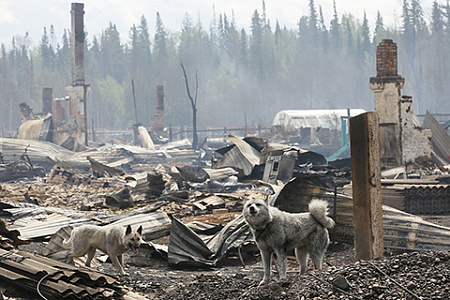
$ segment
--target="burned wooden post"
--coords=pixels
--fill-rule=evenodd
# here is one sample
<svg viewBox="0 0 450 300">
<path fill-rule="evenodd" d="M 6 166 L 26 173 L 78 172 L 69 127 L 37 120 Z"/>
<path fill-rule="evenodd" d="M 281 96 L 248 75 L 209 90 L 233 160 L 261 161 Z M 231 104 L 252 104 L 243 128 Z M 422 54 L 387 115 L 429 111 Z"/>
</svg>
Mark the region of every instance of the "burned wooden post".
<svg viewBox="0 0 450 300">
<path fill-rule="evenodd" d="M 351 156 L 353 191 L 353 209 L 354 219 L 356 260 L 362 259 L 369 260 L 383 255 L 384 248 L 383 239 L 383 226 L 381 184 L 380 148 L 379 125 L 379 118 L 377 113 L 373 112 L 369 112 L 357 116 L 350 119 Z"/>
</svg>

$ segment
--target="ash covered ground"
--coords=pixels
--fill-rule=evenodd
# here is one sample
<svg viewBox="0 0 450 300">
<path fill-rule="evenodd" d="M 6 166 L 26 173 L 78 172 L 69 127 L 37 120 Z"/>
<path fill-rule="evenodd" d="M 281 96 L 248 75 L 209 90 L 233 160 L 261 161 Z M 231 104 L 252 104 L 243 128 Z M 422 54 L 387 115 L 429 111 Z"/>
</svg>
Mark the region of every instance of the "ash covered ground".
<svg viewBox="0 0 450 300">
<path fill-rule="evenodd" d="M 303 275 L 298 275 L 298 265 L 294 256 L 288 256 L 288 278 L 284 281 L 279 281 L 275 266 L 273 264 L 271 281 L 267 286 L 258 287 L 263 271 L 259 255 L 244 258 L 245 267 L 239 260 L 230 260 L 222 267 L 210 270 L 174 269 L 168 267 L 167 262 L 155 253 L 143 248 L 137 256 L 126 254 L 125 259 L 129 276 L 117 276 L 119 283 L 149 299 L 187 299 L 191 300 L 210 299 L 359 299 L 450 299 L 450 251 L 432 252 L 385 253 L 385 256 L 371 261 L 354 261 L 354 250 L 352 245 L 332 243 L 327 251 L 323 271 L 314 270 L 311 265 L 309 271 Z M 111 263 L 97 263 L 94 268 L 107 274 L 116 276 L 117 273 Z M 13 290 L 4 292 L 5 299 L 38 299 L 31 297 L 18 296 Z M 39 253 L 41 246 L 37 242 L 27 246 L 22 246 L 22 250 Z M 438 221 L 442 224 L 448 226 L 449 221 L 447 217 L 433 217 L 434 221 Z M 168 237 L 154 241 L 163 244 L 168 243 Z"/>
<path fill-rule="evenodd" d="M 342 244 L 332 244 L 326 256 L 324 269 L 320 271 L 310 268 L 306 275 L 298 275 L 298 266 L 294 257 L 289 257 L 288 279 L 284 281 L 278 281 L 276 269 L 273 265 L 273 274 L 271 282 L 267 286 L 258 287 L 263 271 L 260 259 L 245 266 L 227 266 L 213 270 L 178 270 L 168 269 L 166 265 L 157 259 L 151 259 L 153 267 L 141 267 L 129 262 L 129 268 L 130 276 L 119 279 L 123 284 L 145 295 L 151 299 L 188 299 L 192 300 L 209 299 L 342 299 L 450 299 L 450 252 L 415 252 L 395 254 L 388 253 L 383 257 L 370 261 L 364 261 L 354 262 L 354 251 L 351 246 Z"/>
<path fill-rule="evenodd" d="M 420 252 L 396 253 L 386 252 L 384 257 L 371 261 L 354 262 L 354 248 L 350 245 L 333 243 L 327 251 L 324 264 L 324 269 L 320 271 L 311 268 L 305 275 L 298 275 L 298 265 L 293 255 L 289 257 L 288 279 L 282 282 L 278 281 L 275 265 L 270 284 L 258 288 L 263 272 L 259 255 L 244 258 L 245 268 L 239 259 L 231 259 L 221 267 L 211 270 L 173 269 L 168 266 L 166 261 L 150 250 L 143 248 L 137 256 L 127 254 L 125 260 L 129 276 L 117 276 L 119 283 L 149 299 L 262 299 L 450 299 L 450 252 Z M 93 268 L 116 277 L 117 273 L 111 263 L 96 263 Z M 449 227 L 450 223 L 450 216 L 421 216 L 425 219 Z M 38 253 L 42 250 L 43 244 L 35 242 L 28 246 L 20 246 L 21 250 Z M 5 299 L 39 299 L 37 298 L 20 296 L 13 290 L 6 289 L 4 293 Z M 151 242 L 168 246 L 169 236 Z M 24 191 L 14 190 L 18 199 Z M 181 211 L 178 206 L 170 210 Z M 63 203 L 75 203 L 70 200 Z M 55 200 L 57 205 L 61 202 Z"/>
</svg>

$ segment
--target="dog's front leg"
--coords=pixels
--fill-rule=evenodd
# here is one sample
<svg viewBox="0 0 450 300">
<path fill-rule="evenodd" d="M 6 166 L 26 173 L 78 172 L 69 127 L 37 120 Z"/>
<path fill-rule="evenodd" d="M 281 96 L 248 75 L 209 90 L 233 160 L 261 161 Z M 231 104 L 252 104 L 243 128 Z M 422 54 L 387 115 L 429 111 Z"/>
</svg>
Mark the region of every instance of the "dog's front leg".
<svg viewBox="0 0 450 300">
<path fill-rule="evenodd" d="M 110 255 L 110 258 L 113 264 L 116 268 L 117 269 L 118 269 L 120 274 L 123 275 L 128 275 L 124 270 L 120 262 L 119 263 L 119 259 L 118 256 Z"/>
<path fill-rule="evenodd" d="M 118 256 L 118 260 L 121 266 L 124 267 L 125 267 L 124 263 L 123 262 L 123 255 L 121 254 L 119 255 Z"/>
<path fill-rule="evenodd" d="M 263 278 L 259 284 L 260 285 L 264 285 L 268 283 L 270 279 L 271 265 L 271 251 L 268 249 L 260 249 L 260 251 L 262 258 L 264 273 L 264 274 Z"/>
<path fill-rule="evenodd" d="M 286 251 L 283 249 L 276 249 L 275 252 L 277 256 L 278 266 L 279 276 L 280 280 L 285 280 L 287 271 L 286 269 L 287 261 Z"/>
</svg>

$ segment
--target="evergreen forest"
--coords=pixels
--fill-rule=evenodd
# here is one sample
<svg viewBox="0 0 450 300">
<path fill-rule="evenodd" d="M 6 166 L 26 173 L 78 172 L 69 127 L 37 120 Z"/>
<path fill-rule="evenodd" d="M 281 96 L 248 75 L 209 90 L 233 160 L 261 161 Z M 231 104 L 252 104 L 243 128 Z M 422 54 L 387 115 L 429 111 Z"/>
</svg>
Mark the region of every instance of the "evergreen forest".
<svg viewBox="0 0 450 300">
<path fill-rule="evenodd" d="M 121 37 L 113 21 L 100 33 L 91 33 L 86 27 L 85 58 L 86 82 L 92 86 L 87 98 L 89 126 L 93 120 L 96 128 L 129 128 L 135 121 L 132 87 L 134 81 L 137 106 L 137 120 L 147 127 L 156 112 L 156 85 L 165 85 L 165 126 L 192 126 L 192 113 L 180 64 L 184 64 L 191 86 L 198 80 L 198 128 L 251 125 L 270 125 L 277 111 L 288 109 L 314 109 L 359 108 L 374 110 L 373 93 L 369 88 L 369 78 L 376 75 L 376 47 L 382 39 L 392 39 L 398 46 L 398 73 L 407 79 L 402 93 L 413 97 L 415 113 L 436 112 L 450 112 L 450 11 L 449 1 L 445 6 L 434 2 L 431 12 L 424 12 L 419 0 L 404 0 L 397 28 L 386 26 L 380 13 L 376 17 L 374 28 L 370 28 L 366 14 L 357 17 L 339 10 L 339 1 L 334 1 L 334 13 L 330 22 L 325 22 L 321 7 L 309 0 L 309 10 L 298 18 L 298 28 L 288 29 L 282 24 L 283 20 L 269 22 L 264 3 L 249 16 L 250 29 L 237 28 L 232 14 L 212 11 L 211 22 L 206 25 L 186 14 L 178 32 L 165 30 L 163 17 L 157 12 L 152 36 L 145 15 L 141 17 L 139 24 L 130 24 L 128 38 Z M 53 26 L 44 29 L 38 44 L 31 46 L 27 36 L 15 36 L 8 45 L 0 44 L 0 79 L 1 129 L 3 134 L 17 130 L 20 124 L 19 104 L 25 102 L 37 112 L 42 110 L 42 88 L 53 87 L 53 98 L 66 97 L 65 85 L 71 84 L 70 32 L 66 29 L 62 37 L 56 37 Z"/>
</svg>

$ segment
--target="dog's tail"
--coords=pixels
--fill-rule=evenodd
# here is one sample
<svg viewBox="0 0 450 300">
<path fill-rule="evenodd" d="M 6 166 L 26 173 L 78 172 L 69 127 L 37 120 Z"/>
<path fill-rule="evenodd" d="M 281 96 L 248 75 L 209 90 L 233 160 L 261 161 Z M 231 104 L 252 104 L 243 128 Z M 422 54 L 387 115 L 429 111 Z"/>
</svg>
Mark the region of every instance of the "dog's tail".
<svg viewBox="0 0 450 300">
<path fill-rule="evenodd" d="M 335 224 L 334 220 L 327 216 L 328 210 L 328 204 L 325 200 L 313 199 L 309 204 L 309 211 L 312 216 L 325 228 L 329 229 L 333 227 Z"/>
</svg>

